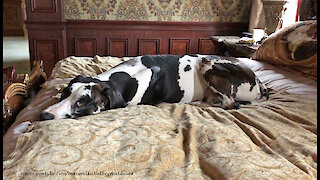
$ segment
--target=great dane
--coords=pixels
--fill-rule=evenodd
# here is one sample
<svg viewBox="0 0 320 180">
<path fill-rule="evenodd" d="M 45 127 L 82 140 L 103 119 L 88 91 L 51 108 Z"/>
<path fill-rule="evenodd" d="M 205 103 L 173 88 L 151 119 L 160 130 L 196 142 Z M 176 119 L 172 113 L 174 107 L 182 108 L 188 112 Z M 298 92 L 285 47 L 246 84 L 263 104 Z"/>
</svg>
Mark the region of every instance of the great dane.
<svg viewBox="0 0 320 180">
<path fill-rule="evenodd" d="M 132 58 L 101 74 L 94 77 L 86 77 L 80 75 L 71 80 L 68 86 L 63 90 L 60 101 L 44 110 L 40 116 L 40 120 L 46 120 L 66 118 L 76 118 L 82 116 L 94 114 L 110 109 L 121 108 L 131 105 L 137 105 L 141 104 L 154 105 L 164 102 L 171 103 L 190 103 L 196 101 L 203 101 L 209 103 L 213 106 L 229 109 L 238 108 L 240 104 L 256 101 L 263 97 L 269 98 L 267 89 L 259 80 L 252 71 L 252 70 L 235 58 L 211 55 L 145 55 Z"/>
</svg>

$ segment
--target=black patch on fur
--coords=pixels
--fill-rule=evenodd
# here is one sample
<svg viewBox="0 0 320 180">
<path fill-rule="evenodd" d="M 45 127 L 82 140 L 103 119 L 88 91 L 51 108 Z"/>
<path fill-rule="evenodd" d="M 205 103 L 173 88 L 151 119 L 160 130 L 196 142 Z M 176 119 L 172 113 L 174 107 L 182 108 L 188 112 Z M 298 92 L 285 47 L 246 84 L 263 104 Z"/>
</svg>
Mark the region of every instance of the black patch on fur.
<svg viewBox="0 0 320 180">
<path fill-rule="evenodd" d="M 73 118 L 81 117 L 82 116 L 94 114 L 92 113 L 98 109 L 96 102 L 88 95 L 83 95 L 75 102 L 71 105 Z M 83 104 L 82 106 L 78 106 L 77 103 Z"/>
<path fill-rule="evenodd" d="M 49 120 L 51 120 L 55 118 L 56 117 L 52 114 L 47 112 L 42 112 L 40 115 L 40 121 Z"/>
<path fill-rule="evenodd" d="M 189 62 L 191 62 L 191 60 L 186 60 Z"/>
<path fill-rule="evenodd" d="M 71 118 L 72 117 L 68 114 L 64 116 L 67 118 Z"/>
<path fill-rule="evenodd" d="M 79 82 L 83 83 L 87 83 L 94 82 L 100 85 L 101 89 L 101 95 L 108 99 L 105 109 L 111 109 L 118 108 L 126 106 L 128 101 L 132 100 L 136 92 L 138 87 L 138 83 L 136 79 L 131 77 L 130 75 L 124 72 L 116 72 L 111 75 L 108 81 L 101 81 L 97 79 L 91 77 L 87 77 L 80 75 L 70 81 L 69 85 L 63 90 L 60 101 L 70 96 L 72 87 L 71 89 L 72 84 Z M 80 101 L 81 104 L 85 104 L 81 108 L 76 106 L 76 101 L 72 106 L 73 109 L 78 108 L 76 113 L 72 113 L 73 118 L 91 114 L 98 109 L 98 105 L 96 101 L 88 96 L 82 96 L 77 102 Z M 86 84 L 85 88 L 91 89 L 92 87 Z M 131 63 L 134 64 L 136 63 Z"/>
<path fill-rule="evenodd" d="M 164 74 L 163 73 L 159 67 L 155 66 L 153 67 L 151 67 L 152 75 L 149 85 L 142 98 L 140 103 L 138 104 L 148 104 L 155 105 L 159 103 L 161 103 L 162 99 L 165 95 L 163 93 L 163 88 L 165 85 L 163 79 Z"/>
<path fill-rule="evenodd" d="M 209 55 L 207 56 L 202 58 L 202 60 L 206 59 L 207 60 L 221 60 L 222 58 L 222 56 L 213 55 Z"/>
<path fill-rule="evenodd" d="M 179 71 L 179 59 L 183 56 L 175 55 L 146 55 L 141 58 L 141 60 L 143 65 L 149 68 L 155 67 L 159 67 L 162 72 L 163 72 L 163 76 L 161 76 L 161 79 L 156 82 L 157 86 L 162 88 L 162 90 L 160 94 L 155 94 L 161 103 L 162 102 L 175 103 L 180 101 L 183 97 L 184 91 L 180 89 L 178 82 L 179 76 L 178 69 Z M 143 103 L 148 104 L 148 101 Z"/>
<path fill-rule="evenodd" d="M 315 55 L 317 52 L 317 43 L 315 40 L 314 42 L 310 41 L 311 42 L 304 42 L 299 45 L 296 49 L 294 53 L 294 57 L 296 61 L 300 61 L 308 59 Z"/>
<path fill-rule="evenodd" d="M 191 66 L 189 65 L 187 65 L 184 69 L 185 73 L 186 72 L 191 70 Z"/>
<path fill-rule="evenodd" d="M 99 80 L 91 77 L 87 77 L 80 75 L 77 76 L 69 82 L 68 86 L 63 90 L 61 96 L 60 101 L 64 100 L 65 98 L 69 97 L 72 91 L 72 87 L 71 89 L 72 84 L 79 82 L 84 83 L 88 83 L 93 82 L 102 84 L 101 83 L 103 82 Z"/>
<path fill-rule="evenodd" d="M 131 66 L 135 66 L 138 62 L 139 60 L 138 59 L 134 57 L 135 58 L 132 58 L 115 66 L 116 67 L 124 64 L 125 63 L 127 65 Z"/>
<path fill-rule="evenodd" d="M 108 98 L 109 102 L 108 107 L 105 109 L 107 110 L 111 109 L 122 108 L 127 106 L 127 102 L 123 99 L 123 97 L 119 90 L 117 90 L 114 88 L 105 88 L 101 93 Z"/>
<path fill-rule="evenodd" d="M 214 87 L 216 89 L 220 92 L 228 96 L 228 97 L 233 96 L 236 94 L 238 86 L 243 83 L 250 83 L 250 92 L 255 85 L 256 85 L 255 76 L 251 69 L 242 64 L 222 63 L 215 63 L 210 70 L 207 71 L 203 76 L 210 86 Z M 235 86 L 234 87 L 234 92 L 230 92 L 231 90 L 231 85 Z"/>
<path fill-rule="evenodd" d="M 130 102 L 136 93 L 138 88 L 138 81 L 134 78 L 131 77 L 128 73 L 124 72 L 117 72 L 115 73 L 114 73 L 110 76 L 109 81 L 112 85 L 113 89 L 114 88 L 121 93 L 125 102 Z"/>
<path fill-rule="evenodd" d="M 198 55 L 194 54 L 184 54 L 192 57 L 198 57 Z"/>
</svg>

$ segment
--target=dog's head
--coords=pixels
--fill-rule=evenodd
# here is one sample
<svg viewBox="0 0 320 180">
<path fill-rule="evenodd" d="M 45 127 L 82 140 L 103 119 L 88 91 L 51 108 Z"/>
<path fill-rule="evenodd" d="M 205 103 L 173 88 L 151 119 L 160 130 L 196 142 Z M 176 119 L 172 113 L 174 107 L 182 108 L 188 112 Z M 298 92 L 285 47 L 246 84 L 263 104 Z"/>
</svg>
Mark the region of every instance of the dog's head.
<svg viewBox="0 0 320 180">
<path fill-rule="evenodd" d="M 78 76 L 68 83 L 70 84 L 63 90 L 61 97 L 60 102 L 49 107 L 43 111 L 40 115 L 40 120 L 60 119 L 67 118 L 75 118 L 83 116 L 88 115 L 96 114 L 103 110 L 107 110 L 127 106 L 120 92 L 115 88 L 107 81 L 102 81 L 90 77 Z"/>
</svg>

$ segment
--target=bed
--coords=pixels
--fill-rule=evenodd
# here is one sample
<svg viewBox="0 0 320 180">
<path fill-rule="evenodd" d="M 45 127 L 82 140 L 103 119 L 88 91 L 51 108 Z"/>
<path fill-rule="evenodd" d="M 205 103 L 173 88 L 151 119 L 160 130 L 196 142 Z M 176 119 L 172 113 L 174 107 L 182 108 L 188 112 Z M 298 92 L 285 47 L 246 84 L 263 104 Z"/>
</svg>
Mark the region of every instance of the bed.
<svg viewBox="0 0 320 180">
<path fill-rule="evenodd" d="M 84 57 L 68 57 L 56 64 L 50 80 L 46 82 L 35 98 L 18 116 L 16 121 L 4 136 L 4 158 L 4 177 L 10 179 L 20 178 L 31 179 L 38 177 L 54 179 L 91 179 L 101 178 L 164 179 L 179 178 L 194 179 L 250 179 L 255 178 L 278 179 L 315 179 L 317 175 L 317 105 L 316 101 L 317 91 L 317 82 L 287 68 L 281 68 L 265 63 L 246 58 L 238 58 L 250 67 L 271 91 L 270 100 L 246 105 L 237 110 L 227 110 L 211 107 L 204 103 L 198 104 L 173 104 L 163 103 L 156 106 L 142 105 L 129 107 L 107 111 L 96 115 L 82 117 L 76 120 L 72 119 L 38 122 L 39 114 L 46 107 L 58 101 L 60 89 L 67 85 L 68 79 L 80 74 L 93 76 L 108 69 L 129 58 L 104 57 L 96 56 L 94 58 Z M 15 145 L 14 139 L 17 135 L 12 134 L 12 128 L 23 121 L 29 121 L 33 122 L 26 132 L 19 136 Z M 14 151 L 6 155 L 10 148 Z"/>
<path fill-rule="evenodd" d="M 52 67 L 49 79 L 28 106 L 21 111 L 3 138 L 3 175 L 4 179 L 104 179 L 108 178 L 117 179 L 317 179 L 317 101 L 316 54 L 307 54 L 305 59 L 300 59 L 296 62 L 279 61 L 284 59 L 282 52 L 294 53 L 298 48 L 289 49 L 286 43 L 275 43 L 275 40 L 287 38 L 289 33 L 302 26 L 295 27 L 271 37 L 262 44 L 252 58 L 237 58 L 248 66 L 270 90 L 270 100 L 244 105 L 236 110 L 225 110 L 202 103 L 183 104 L 175 103 L 164 103 L 154 106 L 147 105 L 129 106 L 75 119 L 69 119 L 39 122 L 39 115 L 43 109 L 57 102 L 63 89 L 72 78 L 79 74 L 93 76 L 101 73 L 130 58 L 99 55 L 89 57 L 77 54 L 66 57 L 57 62 L 44 60 L 44 67 Z M 55 47 L 60 47 L 60 41 L 48 41 L 34 40 L 34 45 L 41 47 L 50 47 L 52 42 Z M 93 39 L 80 39 L 80 48 L 75 52 L 82 53 L 86 45 L 96 47 Z M 33 122 L 24 133 L 15 133 L 15 126 L 27 121 Z M 280 56 L 271 55 L 270 46 L 278 45 L 275 53 Z M 178 47 L 187 47 L 184 40 L 179 35 L 178 40 L 183 45 Z M 36 51 L 39 57 L 46 54 L 41 51 Z M 70 35 L 77 35 L 82 34 L 75 31 Z M 73 27 L 71 21 L 67 27 Z M 31 38 L 36 35 L 31 33 Z"/>
<path fill-rule="evenodd" d="M 163 103 L 156 106 L 142 105 L 129 107 L 107 111 L 96 115 L 82 117 L 76 120 L 72 119 L 38 122 L 40 111 L 57 101 L 58 93 L 67 83 L 66 78 L 73 77 L 78 74 L 91 75 L 97 74 L 121 62 L 127 58 L 105 57 L 94 56 L 94 58 L 82 57 L 69 57 L 64 59 L 57 64 L 52 74 L 52 80 L 46 82 L 35 98 L 18 116 L 16 121 L 7 132 L 4 138 L 5 152 L 9 152 L 7 148 L 15 149 L 11 154 L 5 154 L 4 169 L 4 177 L 10 179 L 21 177 L 25 179 L 33 179 L 37 176 L 58 179 L 64 178 L 69 179 L 92 179 L 110 177 L 114 178 L 151 179 L 169 179 L 174 178 L 199 179 L 250 179 L 255 178 L 278 179 L 315 179 L 317 170 L 317 106 L 316 99 L 317 93 L 316 82 L 309 78 L 304 77 L 295 72 L 246 58 L 238 58 L 248 65 L 271 90 L 270 100 L 244 106 L 237 110 L 227 110 L 211 107 L 206 104 L 173 104 Z M 33 122 L 26 132 L 19 136 L 15 146 L 12 128 L 23 121 L 29 121 Z"/>
</svg>

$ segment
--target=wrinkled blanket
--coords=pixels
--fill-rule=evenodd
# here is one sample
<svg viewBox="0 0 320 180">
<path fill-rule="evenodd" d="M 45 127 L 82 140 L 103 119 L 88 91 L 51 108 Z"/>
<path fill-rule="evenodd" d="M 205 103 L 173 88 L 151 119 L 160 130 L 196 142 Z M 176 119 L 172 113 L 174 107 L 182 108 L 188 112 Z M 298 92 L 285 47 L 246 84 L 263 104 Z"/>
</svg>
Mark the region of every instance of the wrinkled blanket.
<svg viewBox="0 0 320 180">
<path fill-rule="evenodd" d="M 69 119 L 39 122 L 33 122 L 26 132 L 19 136 L 15 150 L 3 164 L 3 178 L 8 179 L 104 179 L 108 178 L 121 179 L 235 179 L 317 179 L 317 105 L 315 101 L 308 100 L 288 93 L 272 90 L 269 101 L 258 102 L 243 106 L 237 110 L 224 110 L 220 108 L 211 107 L 204 103 L 184 104 L 173 104 L 163 103 L 156 106 L 140 105 L 106 111 L 96 115 L 87 116 L 76 119 Z M 61 88 L 64 84 L 53 84 Z"/>
</svg>

